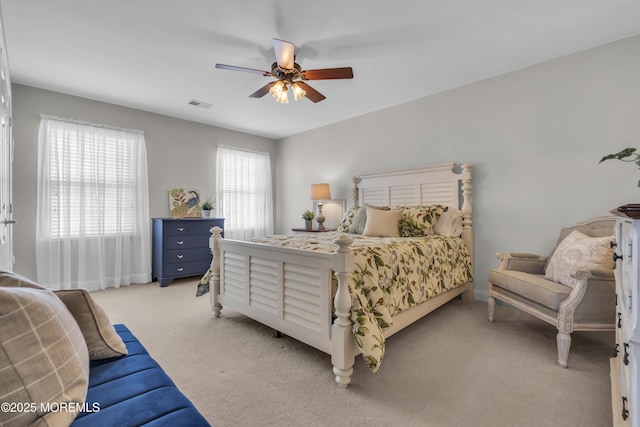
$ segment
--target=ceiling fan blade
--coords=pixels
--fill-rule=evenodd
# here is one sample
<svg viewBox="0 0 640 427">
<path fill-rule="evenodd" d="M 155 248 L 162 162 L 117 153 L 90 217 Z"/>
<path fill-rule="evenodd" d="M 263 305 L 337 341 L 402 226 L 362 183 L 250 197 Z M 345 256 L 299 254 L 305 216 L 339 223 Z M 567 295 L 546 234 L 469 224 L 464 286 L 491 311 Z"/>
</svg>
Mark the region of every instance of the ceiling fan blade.
<svg viewBox="0 0 640 427">
<path fill-rule="evenodd" d="M 259 74 L 263 76 L 272 76 L 271 72 L 267 71 L 248 68 L 229 65 L 221 64 L 217 64 L 216 63 L 215 68 L 228 70 L 235 71 L 246 72 L 248 73 Z"/>
<path fill-rule="evenodd" d="M 306 92 L 306 97 L 313 102 L 316 103 L 326 99 L 326 97 L 316 90 L 304 82 L 300 81 L 295 82 Z"/>
<path fill-rule="evenodd" d="M 301 73 L 304 80 L 314 80 L 337 79 L 349 79 L 353 78 L 353 71 L 351 67 L 344 67 L 340 68 L 330 68 L 326 69 L 306 70 Z"/>
<path fill-rule="evenodd" d="M 273 85 L 274 85 L 278 82 L 270 82 L 250 95 L 249 96 L 249 97 L 256 98 L 260 98 L 267 94 Z"/>
<path fill-rule="evenodd" d="M 275 38 L 273 39 L 274 49 L 275 55 L 278 66 L 283 69 L 292 70 L 294 67 L 294 45 L 289 42 Z"/>
</svg>

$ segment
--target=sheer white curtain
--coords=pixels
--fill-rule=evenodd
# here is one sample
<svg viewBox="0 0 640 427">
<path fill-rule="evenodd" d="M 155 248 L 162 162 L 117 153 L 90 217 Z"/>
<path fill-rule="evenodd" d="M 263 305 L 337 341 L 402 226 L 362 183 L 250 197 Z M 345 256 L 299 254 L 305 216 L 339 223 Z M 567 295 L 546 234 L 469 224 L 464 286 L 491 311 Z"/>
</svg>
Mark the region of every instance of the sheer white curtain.
<svg viewBox="0 0 640 427">
<path fill-rule="evenodd" d="M 224 229 L 225 237 L 239 240 L 273 234 L 273 211 L 271 166 L 269 153 L 251 151 L 218 145 L 217 152 L 217 214 L 225 219 L 225 225 Z"/>
<path fill-rule="evenodd" d="M 151 279 L 150 241 L 147 166 L 145 142 L 143 132 L 115 128 L 42 115 L 39 133 L 37 211 L 36 236 L 36 255 L 38 282 L 44 286 L 55 289 L 68 289 L 81 288 L 95 290 L 135 283 L 148 283 Z"/>
</svg>

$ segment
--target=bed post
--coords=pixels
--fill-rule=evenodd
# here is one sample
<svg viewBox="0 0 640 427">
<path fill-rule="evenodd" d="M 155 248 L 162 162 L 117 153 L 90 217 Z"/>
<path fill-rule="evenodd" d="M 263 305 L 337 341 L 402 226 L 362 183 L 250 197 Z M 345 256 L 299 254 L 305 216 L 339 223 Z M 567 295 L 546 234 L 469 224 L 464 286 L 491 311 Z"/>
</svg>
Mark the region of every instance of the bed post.
<svg viewBox="0 0 640 427">
<path fill-rule="evenodd" d="M 210 286 L 210 300 L 211 308 L 216 318 L 219 318 L 222 307 L 218 300 L 220 289 L 220 257 L 219 240 L 221 239 L 222 227 L 216 226 L 211 229 L 213 234 L 212 237 L 213 242 L 212 247 L 212 254 L 213 256 L 211 266 L 211 271 L 212 273 L 209 286 Z"/>
<path fill-rule="evenodd" d="M 338 281 L 338 287 L 334 301 L 334 305 L 336 318 L 332 324 L 331 345 L 332 350 L 331 355 L 335 380 L 341 387 L 345 388 L 351 380 L 355 358 L 351 316 L 351 297 L 349 289 L 349 282 L 354 266 L 354 257 L 350 245 L 354 242 L 343 233 L 333 241 L 338 246 L 333 259 L 333 268 Z"/>
<path fill-rule="evenodd" d="M 352 179 L 353 184 L 352 195 L 352 206 L 359 206 L 359 191 L 358 184 L 361 182 L 361 178 L 357 176 L 353 176 Z"/>
<path fill-rule="evenodd" d="M 474 244 L 472 224 L 472 206 L 471 202 L 472 188 L 472 166 L 468 162 L 462 165 L 461 179 L 462 183 L 462 205 L 461 209 L 463 216 L 463 227 L 462 238 L 468 248 L 471 259 L 471 265 L 473 270 L 474 250 Z M 465 291 L 462 295 L 464 300 L 470 301 L 474 300 L 473 287 L 469 291 Z"/>
</svg>

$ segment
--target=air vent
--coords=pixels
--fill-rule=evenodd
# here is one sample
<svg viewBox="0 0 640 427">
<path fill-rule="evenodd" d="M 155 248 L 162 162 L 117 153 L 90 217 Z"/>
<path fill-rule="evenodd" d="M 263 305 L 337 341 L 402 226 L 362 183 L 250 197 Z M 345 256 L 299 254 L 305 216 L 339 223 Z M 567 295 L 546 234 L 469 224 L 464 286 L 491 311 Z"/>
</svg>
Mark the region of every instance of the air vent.
<svg viewBox="0 0 640 427">
<path fill-rule="evenodd" d="M 212 104 L 210 104 L 200 101 L 192 99 L 191 99 L 188 104 L 194 106 L 202 108 L 207 109 L 212 107 Z"/>
</svg>

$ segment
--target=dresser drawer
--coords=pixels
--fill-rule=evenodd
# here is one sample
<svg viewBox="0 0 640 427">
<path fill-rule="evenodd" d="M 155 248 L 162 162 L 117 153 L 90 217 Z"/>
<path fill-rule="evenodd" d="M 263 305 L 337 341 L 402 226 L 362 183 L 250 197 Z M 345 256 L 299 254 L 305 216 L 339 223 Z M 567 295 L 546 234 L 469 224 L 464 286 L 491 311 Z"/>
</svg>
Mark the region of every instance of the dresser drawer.
<svg viewBox="0 0 640 427">
<path fill-rule="evenodd" d="M 206 260 L 210 263 L 212 256 L 210 250 L 204 251 L 200 248 L 184 248 L 182 249 L 164 250 L 163 258 L 166 264 L 176 262 L 186 262 Z"/>
<path fill-rule="evenodd" d="M 202 235 L 205 234 L 210 236 L 210 228 L 214 226 L 211 221 L 203 220 L 185 220 L 181 221 L 177 221 L 165 222 L 163 228 L 164 228 L 163 233 L 166 236 Z"/>
<path fill-rule="evenodd" d="M 185 235 L 183 236 L 169 236 L 164 239 L 163 246 L 164 250 L 176 249 L 197 248 L 209 248 L 209 235 Z"/>
<path fill-rule="evenodd" d="M 199 261 L 187 262 L 169 263 L 165 264 L 164 269 L 165 277 L 185 277 L 195 275 L 204 274 L 208 269 L 211 263 L 206 260 L 201 260 Z"/>
</svg>

